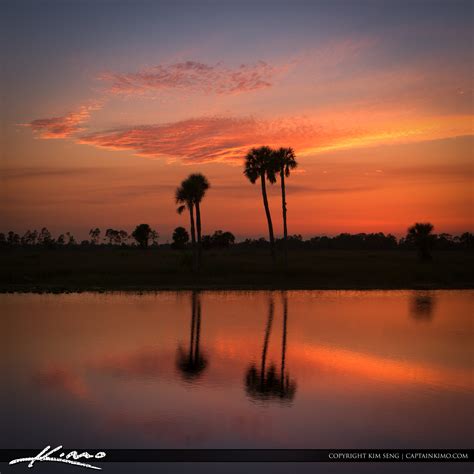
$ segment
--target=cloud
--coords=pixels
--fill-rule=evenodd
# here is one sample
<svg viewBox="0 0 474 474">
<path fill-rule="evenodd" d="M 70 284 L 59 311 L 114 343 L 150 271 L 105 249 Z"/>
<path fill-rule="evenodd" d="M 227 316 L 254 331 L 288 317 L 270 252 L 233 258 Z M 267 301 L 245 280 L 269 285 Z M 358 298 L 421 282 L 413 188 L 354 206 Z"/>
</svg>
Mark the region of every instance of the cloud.
<svg viewBox="0 0 474 474">
<path fill-rule="evenodd" d="M 229 68 L 220 63 L 212 65 L 194 61 L 187 61 L 168 65 L 159 65 L 134 73 L 121 73 L 107 72 L 100 75 L 99 79 L 110 83 L 109 93 L 121 95 L 142 94 L 149 92 L 176 89 L 197 92 L 221 94 L 232 94 L 246 92 L 271 87 L 273 78 L 279 70 L 263 61 L 252 64 L 242 64 L 236 68 Z"/>
<path fill-rule="evenodd" d="M 85 129 L 80 126 L 85 123 L 90 119 L 91 113 L 93 111 L 101 109 L 103 104 L 99 102 L 95 102 L 88 105 L 81 105 L 78 110 L 59 117 L 37 119 L 24 125 L 31 127 L 33 131 L 37 133 L 40 138 L 45 139 L 55 139 L 71 137 L 75 134 L 84 130 Z"/>
<path fill-rule="evenodd" d="M 203 117 L 165 124 L 147 125 L 112 130 L 81 135 L 78 142 L 114 150 L 131 150 L 142 156 L 177 158 L 186 163 L 227 162 L 225 163 L 240 162 L 250 147 L 264 145 L 281 146 L 290 144 L 299 150 L 320 145 L 331 145 L 336 139 L 354 135 L 354 131 L 343 131 L 321 126 L 307 119 L 301 118 L 266 120 L 257 120 L 251 117 L 242 118 L 226 117 Z"/>
<path fill-rule="evenodd" d="M 213 162 L 240 163 L 250 147 L 265 145 L 275 147 L 291 145 L 300 156 L 338 150 L 398 143 L 407 143 L 459 136 L 470 134 L 471 120 L 469 116 L 449 117 L 431 117 L 424 119 L 407 120 L 395 124 L 385 121 L 366 123 L 351 117 L 341 117 L 340 121 L 334 120 L 319 122 L 313 117 L 290 117 L 283 119 L 266 120 L 249 117 L 227 117 L 218 116 L 197 118 L 164 124 L 135 126 L 86 134 L 77 138 L 80 143 L 113 150 L 129 150 L 138 155 L 158 158 L 162 157 L 188 164 L 199 164 Z"/>
</svg>

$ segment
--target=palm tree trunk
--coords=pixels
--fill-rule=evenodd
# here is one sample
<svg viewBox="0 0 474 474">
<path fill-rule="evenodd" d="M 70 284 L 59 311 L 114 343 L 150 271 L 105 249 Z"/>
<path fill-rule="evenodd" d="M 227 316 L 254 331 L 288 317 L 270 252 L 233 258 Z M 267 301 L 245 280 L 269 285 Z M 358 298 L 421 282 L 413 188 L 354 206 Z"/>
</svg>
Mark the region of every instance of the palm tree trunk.
<svg viewBox="0 0 474 474">
<path fill-rule="evenodd" d="M 195 231 L 194 210 L 194 206 L 192 205 L 190 206 L 189 207 L 190 216 L 191 238 L 192 245 L 193 261 L 193 271 L 196 272 L 197 270 L 197 266 L 196 245 L 196 235 Z"/>
<path fill-rule="evenodd" d="M 265 176 L 263 173 L 260 177 L 261 181 L 261 186 L 263 201 L 264 206 L 267 219 L 269 234 L 270 243 L 271 251 L 271 255 L 274 264 L 276 262 L 275 247 L 273 228 L 271 216 L 268 201 L 266 190 L 265 180 Z"/>
<path fill-rule="evenodd" d="M 199 202 L 195 202 L 196 214 L 196 218 L 197 240 L 197 260 L 198 270 L 200 269 L 201 265 L 202 253 L 201 232 L 201 224 L 200 207 Z"/>
<path fill-rule="evenodd" d="M 272 297 L 270 297 L 269 306 L 269 312 L 266 329 L 265 334 L 264 343 L 262 351 L 261 372 L 260 376 L 262 388 L 264 386 L 265 378 L 265 370 L 268 347 L 272 324 L 274 313 L 274 305 Z"/>
<path fill-rule="evenodd" d="M 282 166 L 280 173 L 281 182 L 282 202 L 283 223 L 284 233 L 284 259 L 285 267 L 289 266 L 288 265 L 287 240 L 287 235 L 288 237 L 287 228 L 287 214 L 286 199 L 285 178 L 284 173 L 284 169 Z"/>
</svg>

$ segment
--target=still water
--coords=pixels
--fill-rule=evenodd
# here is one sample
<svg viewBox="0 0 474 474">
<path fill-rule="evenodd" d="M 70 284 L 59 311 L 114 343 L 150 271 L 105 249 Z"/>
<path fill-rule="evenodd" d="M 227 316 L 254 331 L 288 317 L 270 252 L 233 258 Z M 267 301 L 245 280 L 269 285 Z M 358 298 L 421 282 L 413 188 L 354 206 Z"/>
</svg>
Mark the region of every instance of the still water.
<svg viewBox="0 0 474 474">
<path fill-rule="evenodd" d="M 468 448 L 472 446 L 473 406 L 473 291 L 301 291 L 279 292 L 170 292 L 143 294 L 0 295 L 2 392 L 0 438 L 0 447 L 25 448 L 61 445 L 73 447 L 130 448 Z"/>
</svg>

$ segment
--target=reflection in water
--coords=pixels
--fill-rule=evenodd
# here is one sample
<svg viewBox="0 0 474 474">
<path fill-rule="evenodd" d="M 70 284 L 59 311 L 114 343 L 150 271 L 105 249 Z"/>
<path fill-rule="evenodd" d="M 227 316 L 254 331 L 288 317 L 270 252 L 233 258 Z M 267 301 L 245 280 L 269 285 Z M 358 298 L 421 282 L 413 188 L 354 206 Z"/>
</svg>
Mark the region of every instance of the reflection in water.
<svg viewBox="0 0 474 474">
<path fill-rule="evenodd" d="M 128 448 L 329 448 L 334 446 L 367 447 L 469 447 L 472 436 L 472 397 L 474 393 L 472 374 L 472 311 L 474 291 L 388 291 L 376 292 L 291 291 L 283 292 L 223 292 L 134 294 L 0 295 L 0 311 L 6 330 L 0 331 L 2 385 L 0 411 L 0 444 L 6 447 L 44 446 L 46 442 L 73 446 L 104 445 Z M 422 324 L 410 314 L 414 308 L 423 314 L 435 312 L 434 324 Z"/>
<path fill-rule="evenodd" d="M 283 304 L 283 322 L 281 356 L 280 374 L 277 374 L 276 366 L 272 363 L 266 371 L 266 363 L 268 348 L 272 327 L 274 315 L 274 305 L 273 294 L 269 298 L 269 310 L 267 323 L 265 333 L 261 359 L 260 374 L 255 364 L 252 364 L 247 371 L 245 381 L 246 391 L 249 396 L 258 400 L 267 400 L 276 399 L 282 401 L 291 401 L 294 397 L 296 390 L 296 384 L 285 371 L 287 336 L 288 301 L 286 292 L 282 292 Z"/>
<path fill-rule="evenodd" d="M 411 298 L 411 306 L 410 313 L 412 317 L 416 320 L 425 321 L 429 321 L 432 319 L 435 302 L 433 295 L 429 292 L 424 291 L 415 291 Z"/>
<path fill-rule="evenodd" d="M 187 351 L 180 345 L 178 347 L 177 362 L 177 366 L 181 373 L 187 381 L 191 381 L 197 379 L 203 372 L 207 365 L 207 360 L 203 353 L 200 350 L 201 311 L 201 296 L 199 291 L 193 291 L 191 295 L 191 305 L 192 309 L 191 320 L 191 328 L 189 348 Z"/>
</svg>

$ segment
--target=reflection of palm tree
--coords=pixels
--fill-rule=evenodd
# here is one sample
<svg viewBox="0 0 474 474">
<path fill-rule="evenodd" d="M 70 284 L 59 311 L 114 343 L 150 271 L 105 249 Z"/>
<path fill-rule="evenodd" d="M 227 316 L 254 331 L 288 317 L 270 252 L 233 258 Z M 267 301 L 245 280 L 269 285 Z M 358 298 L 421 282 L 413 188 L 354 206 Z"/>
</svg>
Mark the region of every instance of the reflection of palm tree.
<svg viewBox="0 0 474 474">
<path fill-rule="evenodd" d="M 413 294 L 411 299 L 410 312 L 413 318 L 417 320 L 423 320 L 428 321 L 432 319 L 435 302 L 433 297 L 430 292 L 425 292 L 415 291 Z"/>
<path fill-rule="evenodd" d="M 193 291 L 191 297 L 192 307 L 191 324 L 190 343 L 188 352 L 182 346 L 178 346 L 177 366 L 186 380 L 193 380 L 200 376 L 207 365 L 207 360 L 200 350 L 201 309 L 200 295 L 198 291 Z"/>
<path fill-rule="evenodd" d="M 274 304 L 272 296 L 269 301 L 269 313 L 266 327 L 262 352 L 261 365 L 259 374 L 255 364 L 252 364 L 247 371 L 245 383 L 247 392 L 250 397 L 263 401 L 273 399 L 284 401 L 292 400 L 296 390 L 296 384 L 294 380 L 291 380 L 289 374 L 285 373 L 287 333 L 288 305 L 286 291 L 283 294 L 283 321 L 282 352 L 280 374 L 278 375 L 274 363 L 267 370 L 266 367 L 268 347 L 271 333 L 274 314 Z"/>
</svg>

